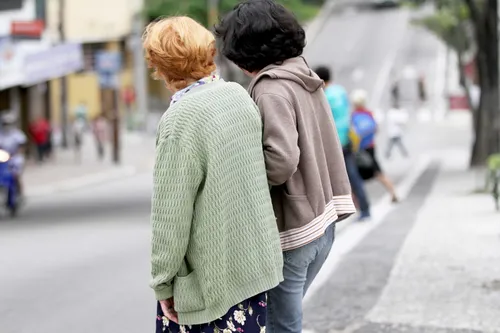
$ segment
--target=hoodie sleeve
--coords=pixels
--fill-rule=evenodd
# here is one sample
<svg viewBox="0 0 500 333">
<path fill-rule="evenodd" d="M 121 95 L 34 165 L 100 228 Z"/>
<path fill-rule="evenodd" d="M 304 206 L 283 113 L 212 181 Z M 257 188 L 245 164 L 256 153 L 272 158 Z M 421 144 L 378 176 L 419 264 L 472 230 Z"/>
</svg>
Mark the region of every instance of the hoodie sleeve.
<svg viewBox="0 0 500 333">
<path fill-rule="evenodd" d="M 271 185 L 276 186 L 284 184 L 296 171 L 299 163 L 300 151 L 298 145 L 298 136 L 295 111 L 290 102 L 280 95 L 265 93 L 260 95 L 256 102 L 260 110 L 263 121 L 263 143 L 268 180 Z"/>
</svg>

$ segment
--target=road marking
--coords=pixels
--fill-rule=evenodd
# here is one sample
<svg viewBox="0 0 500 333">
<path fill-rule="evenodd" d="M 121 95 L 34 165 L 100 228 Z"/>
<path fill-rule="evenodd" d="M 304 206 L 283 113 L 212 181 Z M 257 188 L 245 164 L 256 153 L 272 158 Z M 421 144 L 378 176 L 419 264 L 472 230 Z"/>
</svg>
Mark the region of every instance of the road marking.
<svg viewBox="0 0 500 333">
<path fill-rule="evenodd" d="M 395 48 L 389 53 L 384 62 L 379 72 L 372 92 L 370 101 L 372 105 L 378 106 L 382 105 L 381 102 L 387 87 L 392 69 L 396 61 L 399 51 L 402 46 L 402 42 L 406 35 L 406 31 L 409 25 L 406 23 L 402 30 Z M 400 18 L 407 22 L 410 15 L 410 11 L 405 11 L 403 16 Z"/>
<path fill-rule="evenodd" d="M 313 45 L 315 39 L 319 34 L 324 26 L 329 17 L 337 3 L 337 0 L 327 0 L 321 8 L 319 13 L 314 20 L 307 25 L 306 32 L 306 36 L 308 41 L 308 45 Z"/>
<path fill-rule="evenodd" d="M 380 71 L 375 84 L 372 95 L 371 102 L 374 105 L 381 105 L 382 98 L 388 83 L 391 71 L 394 63 L 396 59 L 398 52 L 397 48 L 393 50 L 385 60 Z"/>
<path fill-rule="evenodd" d="M 346 16 L 347 17 L 356 15 L 358 11 L 356 7 L 347 7 L 346 9 L 342 11 L 342 16 Z"/>
<path fill-rule="evenodd" d="M 446 102 L 446 83 L 449 78 L 446 77 L 448 73 L 447 69 L 448 63 L 447 51 L 446 46 L 442 45 L 439 49 L 438 57 L 436 61 L 436 74 L 434 82 L 434 119 L 439 122 L 444 120 L 447 111 Z"/>
<path fill-rule="evenodd" d="M 358 244 L 362 241 L 367 234 L 381 223 L 386 215 L 393 210 L 395 206 L 391 204 L 390 195 L 386 194 L 372 209 L 372 219 L 370 222 L 362 223 L 353 222 L 355 217 L 337 224 L 337 236 L 331 253 L 304 298 L 305 303 L 327 282 L 341 260 L 348 253 Z M 422 155 L 418 160 L 415 166 L 404 180 L 397 187 L 397 193 L 401 199 L 406 198 L 420 176 L 428 167 L 432 160 L 430 155 Z"/>
<path fill-rule="evenodd" d="M 359 81 L 363 79 L 365 74 L 363 70 L 359 68 L 357 68 L 352 72 L 351 76 L 351 80 L 354 81 Z"/>
<path fill-rule="evenodd" d="M 432 114 L 430 110 L 426 108 L 423 108 L 417 111 L 417 118 L 420 123 L 426 123 L 431 121 L 432 119 Z"/>
<path fill-rule="evenodd" d="M 135 175 L 137 173 L 137 169 L 131 165 L 118 168 L 114 168 L 107 171 L 92 174 L 67 180 L 61 181 L 51 185 L 40 186 L 31 188 L 27 187 L 27 197 L 36 197 L 49 195 L 64 191 L 70 191 L 93 185 L 101 184 L 107 182 Z"/>
<path fill-rule="evenodd" d="M 377 123 L 383 123 L 385 119 L 385 114 L 382 109 L 375 109 L 373 113 L 375 119 Z"/>
<path fill-rule="evenodd" d="M 413 65 L 406 65 L 402 72 L 402 78 L 406 80 L 413 80 L 417 79 L 418 75 L 418 73 L 416 69 Z"/>
</svg>

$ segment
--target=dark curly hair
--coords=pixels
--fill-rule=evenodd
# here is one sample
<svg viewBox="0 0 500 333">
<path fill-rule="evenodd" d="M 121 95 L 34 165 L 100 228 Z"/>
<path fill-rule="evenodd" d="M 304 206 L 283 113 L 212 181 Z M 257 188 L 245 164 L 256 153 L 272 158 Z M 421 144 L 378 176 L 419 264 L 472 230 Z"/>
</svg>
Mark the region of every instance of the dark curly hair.
<svg viewBox="0 0 500 333">
<path fill-rule="evenodd" d="M 319 66 L 314 69 L 314 71 L 319 77 L 319 78 L 325 82 L 329 82 L 331 80 L 332 76 L 331 72 L 329 68 L 325 66 Z"/>
<path fill-rule="evenodd" d="M 271 64 L 279 64 L 288 59 L 301 55 L 306 44 L 305 32 L 293 14 L 288 9 L 272 0 L 246 0 L 235 6 L 233 10 L 227 14 L 215 28 L 215 33 L 218 40 L 221 53 L 231 61 L 241 68 L 251 72 L 259 71 Z"/>
</svg>

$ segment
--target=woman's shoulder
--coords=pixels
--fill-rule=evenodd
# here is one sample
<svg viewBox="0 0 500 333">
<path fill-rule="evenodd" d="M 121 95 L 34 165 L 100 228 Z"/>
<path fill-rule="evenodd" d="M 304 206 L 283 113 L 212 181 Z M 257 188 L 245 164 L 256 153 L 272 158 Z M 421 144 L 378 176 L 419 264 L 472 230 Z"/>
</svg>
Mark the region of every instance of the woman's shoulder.
<svg viewBox="0 0 500 333">
<path fill-rule="evenodd" d="M 161 117 L 158 127 L 159 134 L 163 136 L 179 137 L 207 135 L 211 135 L 215 130 L 219 130 L 230 122 L 234 122 L 236 118 L 247 119 L 251 118 L 260 123 L 260 115 L 257 107 L 251 98 L 243 87 L 237 83 L 220 81 L 198 87 L 185 95 L 175 103 L 170 106 Z M 241 121 L 243 125 L 247 121 Z"/>
<path fill-rule="evenodd" d="M 209 98 L 214 95 L 219 96 L 230 96 L 234 97 L 239 95 L 250 98 L 248 91 L 239 84 L 235 82 L 231 82 L 220 80 L 220 81 L 204 85 L 194 90 L 192 94 L 186 94 L 187 97 L 205 98 Z"/>
</svg>

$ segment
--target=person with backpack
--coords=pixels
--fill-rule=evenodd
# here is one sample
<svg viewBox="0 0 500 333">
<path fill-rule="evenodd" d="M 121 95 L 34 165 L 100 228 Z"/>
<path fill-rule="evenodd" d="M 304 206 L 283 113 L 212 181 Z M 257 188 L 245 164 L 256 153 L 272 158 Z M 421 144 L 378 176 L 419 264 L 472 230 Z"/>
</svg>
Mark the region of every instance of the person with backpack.
<svg viewBox="0 0 500 333">
<path fill-rule="evenodd" d="M 351 94 L 351 99 L 353 106 L 353 112 L 351 118 L 352 124 L 351 139 L 354 143 L 353 147 L 355 152 L 357 152 L 358 167 L 360 167 L 360 173 L 364 179 L 375 178 L 385 187 L 390 194 L 393 204 L 399 201 L 392 183 L 388 177 L 384 174 L 376 156 L 375 143 L 375 138 L 377 131 L 377 124 L 371 111 L 367 109 L 366 105 L 367 99 L 367 93 L 363 90 L 356 90 Z"/>
<path fill-rule="evenodd" d="M 351 184 L 352 190 L 359 207 L 360 212 L 359 219 L 360 222 L 370 219 L 370 206 L 364 186 L 363 180 L 359 173 L 352 147 L 351 141 L 349 135 L 351 128 L 351 107 L 349 97 L 344 87 L 333 82 L 331 72 L 329 68 L 325 66 L 320 66 L 315 69 L 316 74 L 324 81 L 325 87 L 324 89 L 335 123 L 340 142 L 342 146 L 345 163 L 349 180 Z"/>
</svg>

